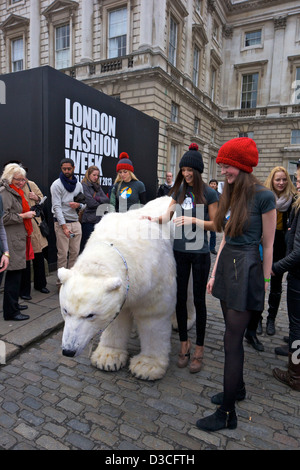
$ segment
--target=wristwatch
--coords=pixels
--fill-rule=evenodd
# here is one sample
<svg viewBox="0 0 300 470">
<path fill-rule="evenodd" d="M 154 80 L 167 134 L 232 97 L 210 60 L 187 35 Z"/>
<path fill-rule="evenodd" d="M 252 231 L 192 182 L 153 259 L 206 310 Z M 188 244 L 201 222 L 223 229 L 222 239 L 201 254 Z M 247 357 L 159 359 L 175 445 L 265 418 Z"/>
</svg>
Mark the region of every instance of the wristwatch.
<svg viewBox="0 0 300 470">
<path fill-rule="evenodd" d="M 9 251 L 8 253 L 7 251 L 2 254 L 4 255 L 9 258 L 10 258 L 10 256 Z"/>
</svg>

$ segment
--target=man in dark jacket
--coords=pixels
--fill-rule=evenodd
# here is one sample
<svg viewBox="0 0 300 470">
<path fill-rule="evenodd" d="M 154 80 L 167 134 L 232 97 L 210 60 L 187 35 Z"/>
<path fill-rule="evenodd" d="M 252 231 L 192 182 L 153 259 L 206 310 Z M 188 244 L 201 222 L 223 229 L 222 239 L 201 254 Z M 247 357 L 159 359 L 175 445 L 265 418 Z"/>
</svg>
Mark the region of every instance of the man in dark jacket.
<svg viewBox="0 0 300 470">
<path fill-rule="evenodd" d="M 167 172 L 166 175 L 166 179 L 165 183 L 160 186 L 157 193 L 157 197 L 160 197 L 168 195 L 170 190 L 173 186 L 174 182 L 173 181 L 173 177 L 172 172 Z"/>
</svg>

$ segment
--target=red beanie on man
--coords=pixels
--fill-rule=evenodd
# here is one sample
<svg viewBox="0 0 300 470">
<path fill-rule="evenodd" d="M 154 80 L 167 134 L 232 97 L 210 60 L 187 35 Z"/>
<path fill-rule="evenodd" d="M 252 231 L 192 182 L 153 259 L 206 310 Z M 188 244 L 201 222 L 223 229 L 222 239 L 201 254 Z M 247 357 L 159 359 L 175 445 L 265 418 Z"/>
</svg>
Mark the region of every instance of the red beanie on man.
<svg viewBox="0 0 300 470">
<path fill-rule="evenodd" d="M 253 171 L 253 167 L 257 166 L 258 162 L 258 152 L 255 141 L 248 137 L 238 137 L 240 138 L 235 138 L 228 141 L 219 149 L 218 155 L 216 161 L 217 164 L 223 163 L 223 164 L 235 167 L 245 172 L 250 173 Z"/>
</svg>

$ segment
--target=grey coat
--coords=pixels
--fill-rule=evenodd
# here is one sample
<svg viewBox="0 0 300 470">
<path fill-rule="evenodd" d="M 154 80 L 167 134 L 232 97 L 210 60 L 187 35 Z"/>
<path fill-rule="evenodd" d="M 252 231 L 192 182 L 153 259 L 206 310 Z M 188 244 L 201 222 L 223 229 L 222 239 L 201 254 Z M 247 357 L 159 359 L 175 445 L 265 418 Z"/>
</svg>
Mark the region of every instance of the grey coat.
<svg viewBox="0 0 300 470">
<path fill-rule="evenodd" d="M 98 191 L 95 191 L 91 183 L 89 182 L 87 183 L 82 183 L 83 190 L 85 197 L 86 203 L 86 207 L 83 213 L 82 219 L 82 223 L 90 223 L 94 224 L 98 223 L 101 219 L 101 217 L 96 215 L 96 212 L 100 204 L 109 204 L 109 198 L 105 194 L 101 187 L 99 185 Z"/>
<path fill-rule="evenodd" d="M 2 180 L 0 187 L 0 192 L 3 203 L 3 223 L 5 227 L 10 256 L 10 260 L 8 268 L 9 271 L 20 270 L 26 268 L 26 238 L 27 234 L 22 217 L 18 214 L 22 213 L 22 197 L 11 188 L 6 180 Z"/>
</svg>

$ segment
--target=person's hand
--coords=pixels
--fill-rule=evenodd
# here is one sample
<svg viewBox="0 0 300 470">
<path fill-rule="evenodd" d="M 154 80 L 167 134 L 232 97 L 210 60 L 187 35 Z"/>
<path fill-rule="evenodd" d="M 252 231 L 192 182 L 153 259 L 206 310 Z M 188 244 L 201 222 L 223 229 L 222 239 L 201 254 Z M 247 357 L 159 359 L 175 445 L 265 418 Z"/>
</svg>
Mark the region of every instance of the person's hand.
<svg viewBox="0 0 300 470">
<path fill-rule="evenodd" d="M 1 258 L 0 265 L 0 272 L 2 272 L 6 270 L 9 264 L 9 260 L 8 256 L 7 256 L 3 254 Z"/>
<path fill-rule="evenodd" d="M 67 228 L 69 227 L 65 226 L 61 228 L 63 228 L 64 235 L 68 238 L 70 238 L 70 234 L 73 233 Z"/>
<path fill-rule="evenodd" d="M 36 216 L 36 212 L 34 211 L 29 211 L 24 213 L 18 214 L 24 219 L 31 219 Z"/>
<path fill-rule="evenodd" d="M 152 222 L 157 222 L 159 221 L 159 217 L 154 217 L 148 216 L 144 215 L 146 216 L 141 216 L 141 219 L 144 220 L 148 220 Z"/>
<path fill-rule="evenodd" d="M 75 210 L 79 208 L 80 207 L 80 203 L 76 202 L 70 202 L 69 204 L 71 208 Z"/>
<path fill-rule="evenodd" d="M 184 216 L 180 216 L 180 217 L 175 218 L 173 222 L 178 227 L 184 225 L 189 225 L 193 224 L 193 217 Z"/>
<path fill-rule="evenodd" d="M 208 282 L 207 285 L 207 293 L 210 294 L 212 293 L 212 291 L 214 283 L 215 278 L 213 277 L 211 277 Z"/>
<path fill-rule="evenodd" d="M 33 192 L 29 192 L 29 198 L 36 201 L 39 201 L 39 197 Z"/>
</svg>

